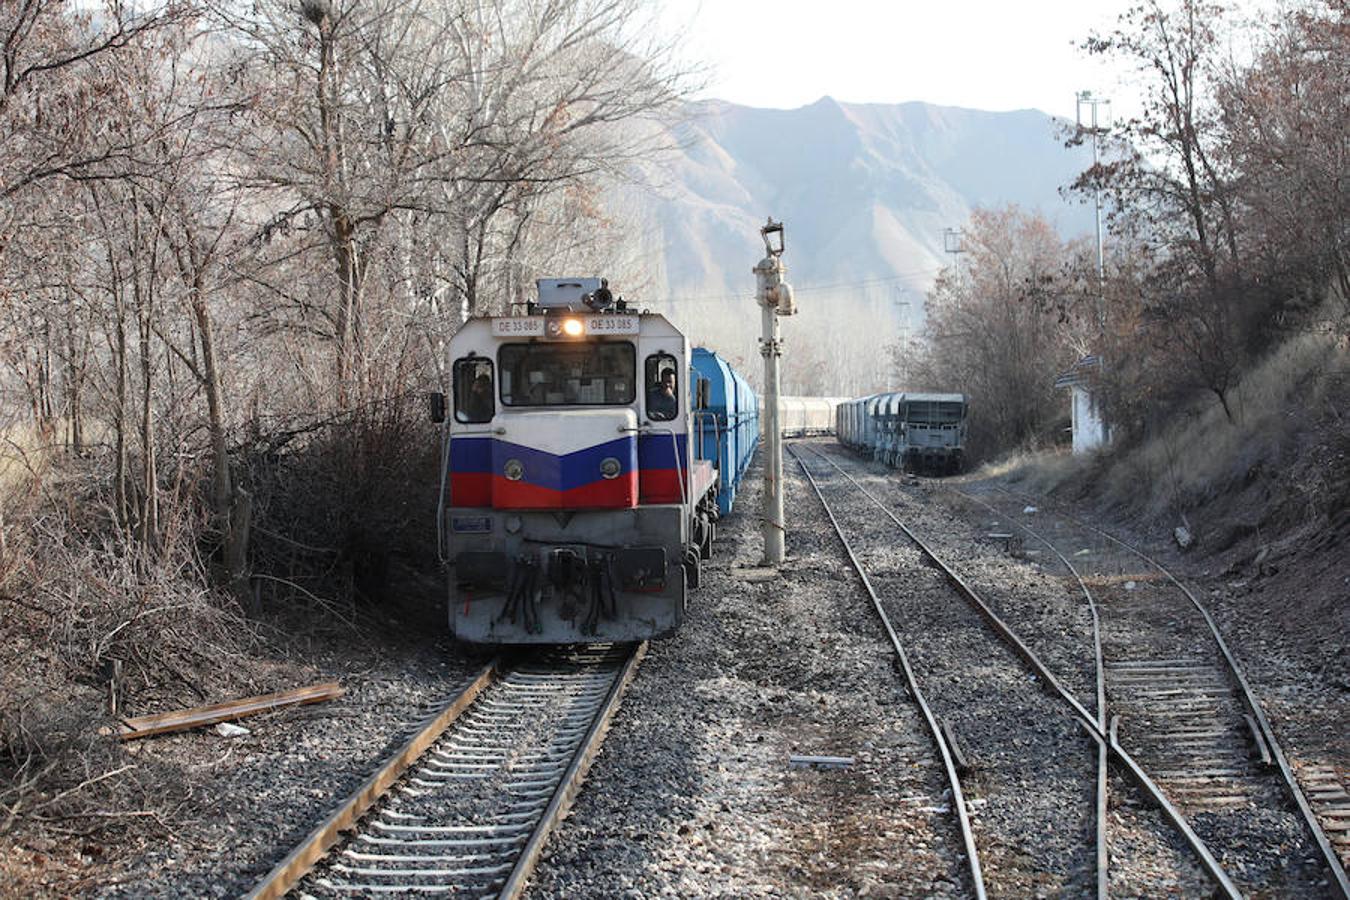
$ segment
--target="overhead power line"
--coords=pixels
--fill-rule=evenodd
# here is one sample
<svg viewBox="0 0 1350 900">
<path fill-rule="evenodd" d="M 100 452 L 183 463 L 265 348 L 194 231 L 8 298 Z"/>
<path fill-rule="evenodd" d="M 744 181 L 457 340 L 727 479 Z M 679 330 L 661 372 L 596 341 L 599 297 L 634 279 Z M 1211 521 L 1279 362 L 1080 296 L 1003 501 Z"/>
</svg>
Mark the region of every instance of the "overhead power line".
<svg viewBox="0 0 1350 900">
<path fill-rule="evenodd" d="M 898 273 L 893 275 L 858 281 L 838 282 L 794 287 L 794 293 L 800 294 L 852 288 L 860 288 L 883 285 L 919 276 L 934 274 L 942 270 L 942 266 L 932 266 L 924 269 Z M 705 295 L 677 295 L 661 298 L 664 302 L 685 304 L 699 302 L 729 301 L 741 299 L 746 299 L 749 295 L 749 291 L 741 293 L 709 294 Z"/>
</svg>

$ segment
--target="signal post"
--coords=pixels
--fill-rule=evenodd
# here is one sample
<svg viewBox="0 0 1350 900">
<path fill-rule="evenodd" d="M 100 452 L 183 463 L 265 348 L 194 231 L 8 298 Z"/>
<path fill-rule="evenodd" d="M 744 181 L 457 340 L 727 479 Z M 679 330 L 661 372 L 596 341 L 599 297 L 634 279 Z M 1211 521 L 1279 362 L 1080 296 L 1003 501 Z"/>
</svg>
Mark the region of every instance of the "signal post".
<svg viewBox="0 0 1350 900">
<path fill-rule="evenodd" d="M 792 287 L 782 278 L 787 269 L 781 259 L 784 249 L 783 224 L 770 219 L 760 230 L 767 254 L 753 269 L 757 282 L 757 299 L 762 311 L 762 335 L 759 348 L 764 359 L 765 436 L 766 440 L 765 480 L 763 503 L 764 565 L 778 565 L 785 559 L 785 531 L 783 486 L 782 435 L 779 413 L 781 343 L 779 317 L 796 313 Z"/>
</svg>

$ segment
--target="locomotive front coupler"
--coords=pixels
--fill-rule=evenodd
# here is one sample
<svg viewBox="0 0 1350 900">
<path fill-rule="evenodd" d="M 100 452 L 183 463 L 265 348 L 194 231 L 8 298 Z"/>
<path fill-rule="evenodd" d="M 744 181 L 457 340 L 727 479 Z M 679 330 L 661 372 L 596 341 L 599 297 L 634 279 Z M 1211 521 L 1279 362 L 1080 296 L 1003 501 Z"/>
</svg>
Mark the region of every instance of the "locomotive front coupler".
<svg viewBox="0 0 1350 900">
<path fill-rule="evenodd" d="M 563 589 L 583 584 L 586 579 L 587 560 L 585 555 L 569 547 L 558 547 L 547 551 L 545 569 L 547 580 L 555 588 Z"/>
<path fill-rule="evenodd" d="M 581 587 L 588 583 L 598 574 L 593 565 L 599 563 L 601 571 L 610 582 L 610 590 L 646 593 L 656 593 L 667 589 L 667 557 L 664 548 L 657 546 L 622 547 L 584 544 L 569 546 L 552 546 L 540 552 L 542 573 L 546 583 L 558 590 Z"/>
</svg>

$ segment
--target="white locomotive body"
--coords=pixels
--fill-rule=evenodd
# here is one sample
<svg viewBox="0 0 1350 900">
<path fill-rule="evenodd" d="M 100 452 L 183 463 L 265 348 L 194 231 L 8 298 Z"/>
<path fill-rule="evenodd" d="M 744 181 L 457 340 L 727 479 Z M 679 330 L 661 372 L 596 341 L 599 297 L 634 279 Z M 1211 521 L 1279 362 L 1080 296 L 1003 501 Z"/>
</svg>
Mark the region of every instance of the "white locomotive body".
<svg viewBox="0 0 1350 900">
<path fill-rule="evenodd" d="M 691 436 L 697 411 L 691 405 L 691 349 L 685 337 L 662 316 L 629 311 L 614 303 L 600 279 L 551 279 L 540 282 L 540 300 L 526 316 L 472 318 L 451 340 L 452 398 L 446 421 L 441 523 L 445 555 L 450 567 L 449 625 L 459 640 L 488 644 L 627 641 L 669 635 L 682 623 L 688 588 L 696 587 L 702 558 L 710 553 L 718 476 L 712 461 L 698 459 Z"/>
</svg>

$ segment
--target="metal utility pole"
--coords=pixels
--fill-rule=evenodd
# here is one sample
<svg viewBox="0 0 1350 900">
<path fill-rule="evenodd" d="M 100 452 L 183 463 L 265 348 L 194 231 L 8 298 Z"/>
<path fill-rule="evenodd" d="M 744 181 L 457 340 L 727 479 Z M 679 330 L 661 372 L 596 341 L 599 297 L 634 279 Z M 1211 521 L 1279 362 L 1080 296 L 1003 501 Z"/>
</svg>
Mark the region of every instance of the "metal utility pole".
<svg viewBox="0 0 1350 900">
<path fill-rule="evenodd" d="M 962 293 L 960 289 L 964 280 L 961 276 L 961 270 L 959 266 L 959 255 L 964 252 L 964 235 L 962 229 L 944 228 L 943 235 L 944 252 L 948 254 L 951 260 L 950 264 L 951 280 L 953 287 L 957 288 L 954 292 L 954 299 L 958 306 L 963 305 Z"/>
<path fill-rule="evenodd" d="M 899 311 L 899 339 L 893 363 L 888 369 L 887 389 L 890 390 L 897 386 L 892 384 L 892 377 L 898 378 L 900 390 L 906 388 L 909 377 L 909 358 L 911 351 L 909 309 L 911 305 L 908 300 L 899 299 L 905 292 L 897 286 L 896 291 L 897 296 L 892 302 Z"/>
<path fill-rule="evenodd" d="M 1093 96 L 1092 91 L 1079 91 L 1077 95 L 1076 114 L 1078 129 L 1091 131 L 1092 139 L 1094 170 L 1099 164 L 1100 155 L 1099 144 L 1099 136 L 1104 129 L 1102 122 L 1109 122 L 1110 100 Z M 1099 179 L 1094 179 L 1094 199 L 1095 211 L 1099 291 L 1098 296 L 1098 311 L 1099 329 L 1105 331 L 1105 303 L 1104 294 L 1105 282 L 1101 192 Z M 1099 106 L 1105 108 L 1099 123 Z M 1085 110 L 1089 113 L 1086 117 Z"/>
<path fill-rule="evenodd" d="M 761 354 L 764 360 L 766 462 L 763 505 L 764 565 L 782 564 L 785 554 L 785 533 L 783 490 L 782 434 L 779 413 L 780 378 L 779 363 L 782 353 L 778 316 L 795 314 L 796 310 L 791 287 L 783 278 L 786 268 L 781 259 L 784 248 L 783 224 L 774 222 L 770 216 L 767 224 L 760 229 L 767 255 L 753 269 L 757 282 L 757 299 L 762 311 Z M 773 239 L 777 235 L 776 247 Z"/>
</svg>

